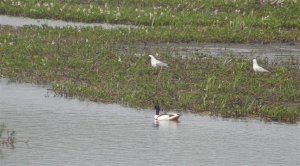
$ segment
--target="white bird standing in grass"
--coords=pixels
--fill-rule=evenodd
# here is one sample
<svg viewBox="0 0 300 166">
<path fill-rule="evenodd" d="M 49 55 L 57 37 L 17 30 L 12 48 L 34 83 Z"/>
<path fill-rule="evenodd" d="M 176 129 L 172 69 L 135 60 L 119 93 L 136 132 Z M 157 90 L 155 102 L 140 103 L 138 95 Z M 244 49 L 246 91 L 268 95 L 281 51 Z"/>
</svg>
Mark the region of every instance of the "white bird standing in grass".
<svg viewBox="0 0 300 166">
<path fill-rule="evenodd" d="M 168 67 L 168 65 L 167 64 L 156 59 L 153 55 L 149 55 L 151 59 L 151 63 L 152 67 L 159 67 L 163 68 L 164 67 Z"/>
<path fill-rule="evenodd" d="M 258 65 L 258 64 L 256 59 L 253 59 L 253 69 L 255 72 L 256 73 L 262 72 L 271 73 L 269 71 L 265 69 Z"/>
</svg>

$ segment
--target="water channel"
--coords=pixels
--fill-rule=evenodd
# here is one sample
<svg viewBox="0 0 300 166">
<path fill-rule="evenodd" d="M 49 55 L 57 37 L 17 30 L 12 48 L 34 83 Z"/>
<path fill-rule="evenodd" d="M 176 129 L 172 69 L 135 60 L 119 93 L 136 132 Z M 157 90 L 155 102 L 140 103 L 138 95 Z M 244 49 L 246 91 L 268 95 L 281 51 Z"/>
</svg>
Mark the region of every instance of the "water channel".
<svg viewBox="0 0 300 166">
<path fill-rule="evenodd" d="M 15 27 L 29 26 L 33 25 L 34 26 L 43 26 L 45 25 L 54 28 L 73 27 L 79 28 L 88 27 L 101 27 L 105 29 L 124 28 L 134 28 L 134 26 L 126 25 L 111 24 L 103 23 L 90 23 L 76 22 L 72 22 L 60 20 L 46 19 L 36 19 L 25 17 L 19 17 L 4 15 L 0 15 L 0 25 L 7 25 Z"/>
<path fill-rule="evenodd" d="M 13 83 L 6 79 L 0 79 L 0 122 L 5 124 L 8 128 L 16 130 L 18 140 L 29 139 L 29 143 L 17 142 L 14 149 L 0 145 L 0 165 L 7 166 L 24 165 L 41 166 L 54 165 L 58 166 L 101 165 L 173 165 L 232 165 L 286 165 L 293 166 L 300 165 L 300 125 L 250 120 L 227 119 L 202 116 L 183 112 L 179 122 L 162 122 L 156 123 L 153 119 L 154 111 L 150 109 L 139 110 L 115 104 L 104 104 L 59 97 L 54 97 L 53 93 L 47 93 L 47 87 L 21 83 Z"/>
</svg>

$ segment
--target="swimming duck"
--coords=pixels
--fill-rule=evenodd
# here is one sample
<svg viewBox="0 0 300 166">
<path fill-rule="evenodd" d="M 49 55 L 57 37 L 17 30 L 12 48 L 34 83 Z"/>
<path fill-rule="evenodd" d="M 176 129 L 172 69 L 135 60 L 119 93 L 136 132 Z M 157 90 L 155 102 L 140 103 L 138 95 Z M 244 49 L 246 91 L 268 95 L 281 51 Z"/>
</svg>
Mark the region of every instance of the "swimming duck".
<svg viewBox="0 0 300 166">
<path fill-rule="evenodd" d="M 180 114 L 174 113 L 165 114 L 159 115 L 160 108 L 159 105 L 155 105 L 156 115 L 155 113 L 154 119 L 159 121 L 162 120 L 174 120 L 174 121 L 178 120 L 178 119 L 180 116 Z"/>
<path fill-rule="evenodd" d="M 265 69 L 258 65 L 258 64 L 256 59 L 253 59 L 253 69 L 255 72 L 256 73 L 262 72 L 271 73 L 269 71 Z"/>
</svg>

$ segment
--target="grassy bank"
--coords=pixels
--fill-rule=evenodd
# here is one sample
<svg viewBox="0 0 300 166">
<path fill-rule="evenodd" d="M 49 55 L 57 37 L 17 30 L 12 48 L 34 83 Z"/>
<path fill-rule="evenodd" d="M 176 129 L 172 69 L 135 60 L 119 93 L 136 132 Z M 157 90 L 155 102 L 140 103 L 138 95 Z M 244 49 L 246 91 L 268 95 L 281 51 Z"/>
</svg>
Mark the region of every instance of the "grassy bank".
<svg viewBox="0 0 300 166">
<path fill-rule="evenodd" d="M 267 66 L 260 62 L 264 66 L 271 70 L 271 74 L 253 74 L 251 61 L 231 57 L 217 58 L 211 58 L 196 56 L 192 59 L 183 59 L 179 56 L 172 57 L 169 49 L 158 50 L 160 56 L 158 58 L 169 64 L 170 67 L 161 71 L 150 67 L 149 51 L 142 56 L 134 56 L 135 50 L 134 44 L 144 40 L 143 30 L 128 30 L 124 29 L 112 30 L 106 30 L 99 28 L 88 28 L 80 30 L 69 28 L 59 29 L 28 27 L 14 29 L 7 27 L 0 26 L 0 74 L 13 79 L 30 82 L 51 84 L 54 90 L 61 95 L 81 97 L 94 101 L 116 103 L 143 108 L 151 108 L 158 101 L 164 109 L 176 109 L 198 113 L 207 112 L 212 115 L 219 115 L 225 117 L 262 117 L 266 119 L 293 122 L 299 120 L 300 114 L 300 71 L 289 66 Z M 129 51 L 123 52 L 122 50 L 125 46 Z"/>
<path fill-rule="evenodd" d="M 0 14 L 16 15 L 37 18 L 47 18 L 89 22 L 102 22 L 128 24 L 147 26 L 143 28 L 152 35 L 156 36 L 160 41 L 181 42 L 197 41 L 200 42 L 261 42 L 284 41 L 299 41 L 300 31 L 300 22 L 299 18 L 300 10 L 300 1 L 284 1 L 281 3 L 276 3 L 271 0 L 267 1 L 245 0 L 228 1 L 218 0 L 206 1 L 202 0 L 198 1 L 180 0 L 172 1 L 144 0 L 146 1 L 132 0 L 117 0 L 109 1 L 103 0 L 89 1 L 91 2 L 76 0 L 48 0 L 44 1 L 26 0 L 22 1 L 10 0 L 4 0 L 0 2 Z"/>
</svg>

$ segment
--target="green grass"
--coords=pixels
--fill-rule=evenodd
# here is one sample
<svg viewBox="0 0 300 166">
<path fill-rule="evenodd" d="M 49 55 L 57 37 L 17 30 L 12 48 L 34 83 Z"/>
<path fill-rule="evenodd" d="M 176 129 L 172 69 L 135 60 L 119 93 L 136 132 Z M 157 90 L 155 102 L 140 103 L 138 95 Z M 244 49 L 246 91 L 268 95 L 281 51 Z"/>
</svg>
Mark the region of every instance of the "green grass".
<svg viewBox="0 0 300 166">
<path fill-rule="evenodd" d="M 300 12 L 300 1 L 287 0 L 280 4 L 273 4 L 272 1 L 266 1 L 259 3 L 255 0 L 217 0 L 207 1 L 201 0 L 197 1 L 185 0 L 166 1 L 150 0 L 141 1 L 137 0 L 112 0 L 114 1 L 101 0 L 89 1 L 91 2 L 76 0 L 47 0 L 43 1 L 29 0 L 20 1 L 12 0 L 5 0 L 0 2 L 0 14 L 4 14 L 22 16 L 26 16 L 36 18 L 47 18 L 89 22 L 100 22 L 128 24 L 143 26 L 145 31 L 147 31 L 148 37 L 157 40 L 175 42 L 189 42 L 193 41 L 202 42 L 258 42 L 287 41 L 299 41 L 300 27 L 300 22 L 299 18 Z"/>
<path fill-rule="evenodd" d="M 51 84 L 55 92 L 67 97 L 79 97 L 98 102 L 118 103 L 140 108 L 151 108 L 158 101 L 164 109 L 172 110 L 176 109 L 184 111 L 199 113 L 207 112 L 212 115 L 227 117 L 261 117 L 265 119 L 292 122 L 299 120 L 300 114 L 300 74 L 299 70 L 290 66 L 267 66 L 262 60 L 258 62 L 270 70 L 272 74 L 255 74 L 252 70 L 252 62 L 247 60 L 239 59 L 229 56 L 221 58 L 203 57 L 199 54 L 183 60 L 180 55 L 173 57 L 169 48 L 157 50 L 159 54 L 159 59 L 169 64 L 170 67 L 161 71 L 150 66 L 149 54 L 154 52 L 146 52 L 141 56 L 134 56 L 136 44 L 145 40 L 155 40 L 148 38 L 143 30 L 128 30 L 124 29 L 106 30 L 99 28 L 86 28 L 81 30 L 69 28 L 55 29 L 45 27 L 41 28 L 27 26 L 22 28 L 13 29 L 10 27 L 0 26 L 0 74 L 13 79 L 28 82 Z M 128 51 L 124 51 L 124 47 L 128 47 Z M 123 62 L 118 62 L 120 57 Z"/>
</svg>

